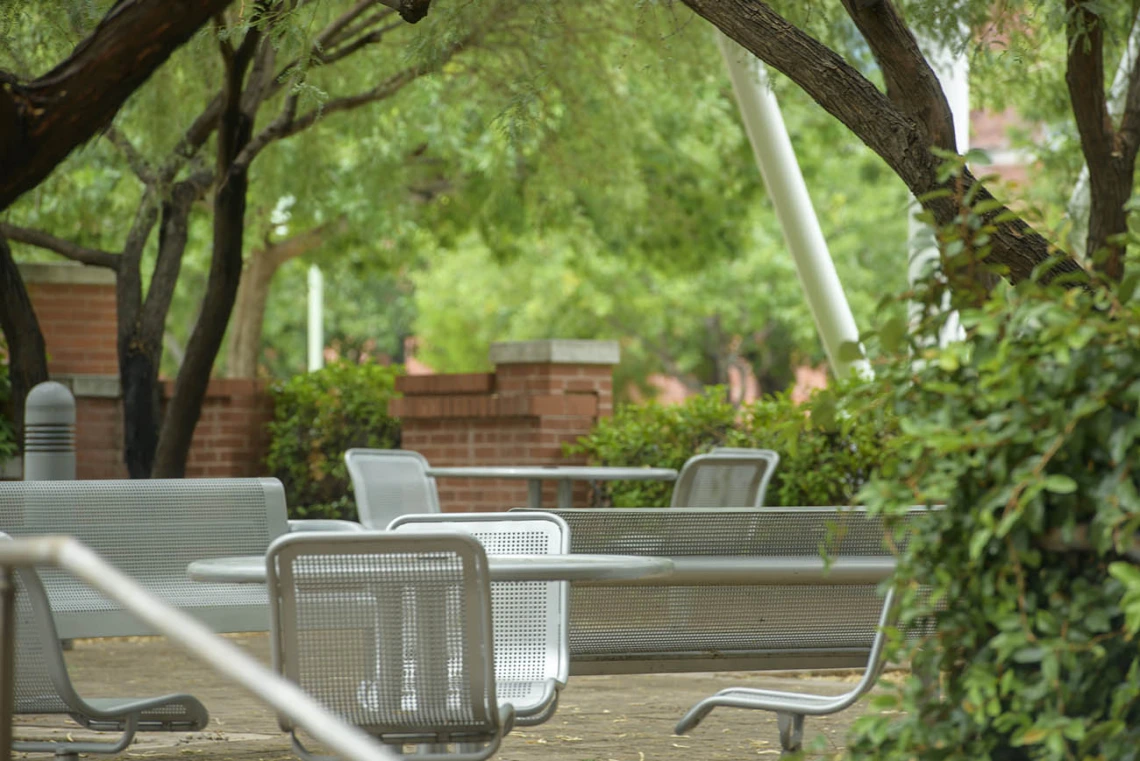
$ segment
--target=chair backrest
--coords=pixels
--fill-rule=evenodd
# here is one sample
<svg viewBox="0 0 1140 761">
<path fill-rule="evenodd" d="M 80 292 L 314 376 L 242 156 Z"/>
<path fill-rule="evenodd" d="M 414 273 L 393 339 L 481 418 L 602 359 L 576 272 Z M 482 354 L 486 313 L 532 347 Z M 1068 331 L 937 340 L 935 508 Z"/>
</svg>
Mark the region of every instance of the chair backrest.
<svg viewBox="0 0 1140 761">
<path fill-rule="evenodd" d="M 779 459 L 777 453 L 766 450 L 757 450 L 753 452 L 717 452 L 695 456 L 686 461 L 675 484 L 670 507 L 759 507 L 763 505 L 766 489 Z"/>
<path fill-rule="evenodd" d="M 67 698 L 77 699 L 67 674 L 65 663 L 43 587 L 35 568 L 14 568 L 16 621 L 15 674 L 14 696 L 16 714 L 57 714 L 68 713 L 76 707 L 74 702 L 69 706 Z M 0 541 L 11 540 L 7 534 L 0 533 Z"/>
<path fill-rule="evenodd" d="M 405 514 L 440 513 L 440 504 L 435 480 L 427 475 L 428 462 L 421 454 L 408 450 L 390 450 L 353 448 L 345 452 L 345 460 L 353 485 L 359 520 L 367 528 L 383 530 L 396 518 Z"/>
<path fill-rule="evenodd" d="M 475 539 L 461 535 L 373 533 L 295 533 L 273 542 L 267 556 L 267 581 L 270 592 L 271 634 L 274 667 L 343 719 L 392 744 L 484 742 L 501 735 L 494 676 L 490 589 L 485 552 Z M 294 729 L 287 718 L 279 716 L 283 729 Z"/>
<path fill-rule="evenodd" d="M 568 622 L 569 588 L 568 582 L 497 582 L 492 584 L 492 594 L 495 635 L 495 665 L 501 700 L 509 700 L 514 696 L 504 691 L 504 685 L 511 682 L 535 682 L 553 678 L 565 684 L 569 671 Z M 490 555 L 519 554 L 567 554 L 570 550 L 570 533 L 565 522 L 557 516 L 547 513 L 510 512 L 506 513 L 468 513 L 403 516 L 393 521 L 392 531 L 461 531 L 475 537 Z"/>
<path fill-rule="evenodd" d="M 0 529 L 14 536 L 61 534 L 75 537 L 165 601 L 198 617 L 216 631 L 256 631 L 266 629 L 267 596 L 258 585 L 212 584 L 190 581 L 185 570 L 191 561 L 224 556 L 263 554 L 272 539 L 288 532 L 284 490 L 277 479 L 185 479 L 0 482 Z M 153 634 L 151 630 L 121 609 L 118 604 L 58 569 L 45 568 L 40 572 L 60 634 L 64 638 Z"/>
</svg>

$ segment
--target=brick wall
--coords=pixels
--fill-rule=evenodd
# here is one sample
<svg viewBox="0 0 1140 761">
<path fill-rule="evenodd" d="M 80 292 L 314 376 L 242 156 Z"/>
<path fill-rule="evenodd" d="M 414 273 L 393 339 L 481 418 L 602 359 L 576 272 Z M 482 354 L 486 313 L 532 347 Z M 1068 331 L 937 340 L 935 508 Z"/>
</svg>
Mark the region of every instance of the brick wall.
<svg viewBox="0 0 1140 761">
<path fill-rule="evenodd" d="M 612 414 L 612 368 L 619 358 L 616 343 L 556 340 L 497 344 L 492 349 L 493 373 L 414 376 L 398 378 L 397 386 L 404 396 L 391 402 L 391 412 L 403 419 L 402 447 L 422 453 L 431 464 L 440 466 L 581 464 L 582 458 L 564 458 L 561 445 L 589 432 L 599 417 Z M 441 503 L 445 511 L 479 511 L 502 510 L 527 504 L 527 484 L 524 480 L 438 479 Z M 587 498 L 587 483 L 575 484 L 574 504 L 583 504 Z M 554 505 L 556 483 L 544 483 L 544 504 Z"/>
<path fill-rule="evenodd" d="M 126 478 L 127 474 L 123 461 L 123 435 L 122 408 L 116 349 L 117 331 L 115 277 L 107 270 L 70 264 L 24 264 L 19 265 L 45 338 L 51 377 L 71 387 L 77 403 L 77 477 L 81 479 Z M 214 379 L 208 387 L 187 464 L 187 477 L 246 477 L 267 475 L 263 463 L 268 442 L 266 425 L 272 418 L 272 405 L 262 381 L 238 379 Z M 164 383 L 164 397 L 170 398 L 173 383 Z"/>
<path fill-rule="evenodd" d="M 116 375 L 118 371 L 116 348 L 117 327 L 115 277 L 111 270 L 68 264 L 21 264 L 20 269 L 37 315 L 47 348 L 50 373 L 71 374 Z"/>
</svg>

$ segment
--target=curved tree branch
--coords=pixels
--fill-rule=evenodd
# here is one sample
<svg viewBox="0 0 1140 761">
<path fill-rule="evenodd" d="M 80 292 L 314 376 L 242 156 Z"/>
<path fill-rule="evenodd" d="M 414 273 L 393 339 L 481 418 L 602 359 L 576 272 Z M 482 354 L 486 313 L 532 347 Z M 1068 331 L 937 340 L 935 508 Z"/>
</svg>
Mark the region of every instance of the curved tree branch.
<svg viewBox="0 0 1140 761">
<path fill-rule="evenodd" d="M 938 77 L 921 51 L 915 38 L 890 0 L 872 3 L 843 0 L 844 7 L 869 44 L 884 76 L 888 96 L 892 102 L 924 128 L 931 144 L 946 150 L 957 151 L 952 113 Z"/>
<path fill-rule="evenodd" d="M 885 161 L 917 198 L 946 187 L 937 174 L 942 160 L 931 151 L 931 137 L 919 122 L 896 104 L 838 54 L 780 16 L 762 0 L 682 0 L 688 6 L 758 58 L 790 78 Z M 996 223 L 992 260 L 1007 266 L 1014 282 L 1031 276 L 1034 267 L 1056 253 L 1047 240 L 1013 214 L 1013 219 Z M 951 222 L 959 212 L 957 201 L 945 197 L 922 201 L 939 225 Z M 1081 271 L 1080 265 L 1068 258 L 1052 270 L 1053 275 Z M 978 182 L 968 171 L 962 178 L 966 191 Z M 1007 211 L 1003 206 L 984 215 L 991 220 Z M 993 198 L 983 187 L 976 195 L 977 200 Z M 877 44 L 888 44 L 884 37 Z"/>
<path fill-rule="evenodd" d="M 175 49 L 191 37 L 212 16 L 232 0 L 118 0 L 91 35 L 81 42 L 67 59 L 46 74 L 26 84 L 6 84 L 0 88 L 0 143 L 5 147 L 0 156 L 0 209 L 7 208 L 16 198 L 42 181 L 64 157 L 107 125 L 123 103 Z"/>
<path fill-rule="evenodd" d="M 119 151 L 136 177 L 146 186 L 152 186 L 155 182 L 155 174 L 153 169 L 126 136 L 121 133 L 114 125 L 109 125 L 103 134 L 106 139 Z"/>
<path fill-rule="evenodd" d="M 297 101 L 295 97 L 291 97 L 273 122 L 258 133 L 246 146 L 234 162 L 235 166 L 248 167 L 255 157 L 272 142 L 289 137 L 310 127 L 317 121 L 331 114 L 355 109 L 368 104 L 384 100 L 394 95 L 407 85 L 425 75 L 438 71 L 440 67 L 454 56 L 467 48 L 476 37 L 477 33 L 472 33 L 455 42 L 429 65 L 425 66 L 418 65 L 409 67 L 392 75 L 371 89 L 357 94 L 332 99 L 300 116 L 295 116 Z"/>
<path fill-rule="evenodd" d="M 117 270 L 121 257 L 116 253 L 86 247 L 39 230 L 22 227 L 6 223 L 0 223 L 0 234 L 12 240 L 54 252 L 67 258 L 84 264 Z"/>
</svg>

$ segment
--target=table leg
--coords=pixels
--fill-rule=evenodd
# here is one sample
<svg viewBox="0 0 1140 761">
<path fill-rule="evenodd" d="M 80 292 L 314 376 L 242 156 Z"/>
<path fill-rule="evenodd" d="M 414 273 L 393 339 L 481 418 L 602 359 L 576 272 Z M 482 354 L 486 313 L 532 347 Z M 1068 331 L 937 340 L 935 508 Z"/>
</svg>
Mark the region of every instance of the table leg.
<svg viewBox="0 0 1140 761">
<path fill-rule="evenodd" d="M 560 509 L 568 509 L 572 507 L 572 492 L 573 482 L 568 479 L 560 479 L 557 485 L 557 507 Z"/>
<path fill-rule="evenodd" d="M 539 479 L 528 479 L 528 507 L 533 508 L 541 508 L 541 503 L 542 481 Z"/>
</svg>

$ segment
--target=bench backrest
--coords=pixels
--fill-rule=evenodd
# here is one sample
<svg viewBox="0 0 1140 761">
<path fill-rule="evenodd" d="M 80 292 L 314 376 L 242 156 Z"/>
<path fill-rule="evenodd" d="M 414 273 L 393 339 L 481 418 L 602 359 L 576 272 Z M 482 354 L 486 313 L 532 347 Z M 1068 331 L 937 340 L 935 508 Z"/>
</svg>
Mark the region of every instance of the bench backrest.
<svg viewBox="0 0 1140 761">
<path fill-rule="evenodd" d="M 571 674 L 790 669 L 865 666 L 883 603 L 876 583 L 821 585 L 571 586 L 570 627 Z M 892 557 L 884 541 L 883 521 L 856 508 L 801 507 L 752 509 L 614 508 L 554 510 L 571 528 L 571 552 L 689 557 L 731 556 L 802 557 L 877 558 Z"/>
<path fill-rule="evenodd" d="M 256 631 L 268 629 L 267 594 L 261 585 L 215 584 L 189 581 L 185 567 L 194 560 L 235 555 L 264 554 L 271 540 L 288 532 L 284 492 L 277 479 L 158 479 L 150 480 L 49 481 L 0 483 L 0 529 L 15 537 L 51 534 L 73 536 L 172 605 L 186 610 L 217 631 Z M 61 638 L 137 635 L 154 633 L 120 609 L 117 604 L 58 570 L 45 569 L 41 574 Z"/>
</svg>

